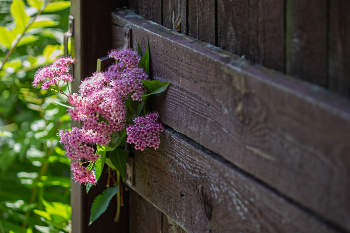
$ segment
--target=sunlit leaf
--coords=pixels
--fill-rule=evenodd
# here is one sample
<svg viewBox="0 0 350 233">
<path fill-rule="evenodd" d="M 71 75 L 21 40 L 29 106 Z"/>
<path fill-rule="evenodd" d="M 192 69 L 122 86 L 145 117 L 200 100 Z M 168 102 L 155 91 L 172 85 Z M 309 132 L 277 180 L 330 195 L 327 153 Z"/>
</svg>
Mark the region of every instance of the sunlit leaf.
<svg viewBox="0 0 350 233">
<path fill-rule="evenodd" d="M 29 15 L 28 17 L 25 11 L 24 2 L 21 0 L 13 0 L 12 5 L 11 3 L 10 10 L 11 14 L 14 19 L 16 23 L 16 28 L 21 29 L 21 30 L 25 28 L 26 25 L 29 21 Z"/>
<path fill-rule="evenodd" d="M 45 218 L 46 219 L 50 221 L 51 219 L 50 214 L 44 211 L 35 209 L 34 212 L 36 214 L 40 216 Z"/>
<path fill-rule="evenodd" d="M 146 88 L 147 90 L 147 94 L 142 96 L 143 98 L 148 96 L 154 94 L 160 93 L 166 90 L 170 83 L 171 82 L 161 82 L 158 80 L 142 80 L 142 82 Z"/>
<path fill-rule="evenodd" d="M 43 1 L 39 0 L 27 0 L 28 4 L 32 7 L 37 8 L 35 9 L 40 10 L 42 6 L 44 3 Z"/>
<path fill-rule="evenodd" d="M 107 189 L 106 188 L 103 193 L 97 196 L 93 202 L 91 209 L 91 214 L 89 224 L 90 225 L 103 213 L 106 211 L 108 205 L 113 196 L 118 192 L 119 192 L 119 187 L 111 187 Z"/>
<path fill-rule="evenodd" d="M 15 37 L 13 35 L 6 27 L 0 26 L 0 43 L 4 45 L 9 49 L 10 49 L 13 41 L 14 41 Z"/>
<path fill-rule="evenodd" d="M 43 12 L 45 13 L 49 12 L 53 12 L 62 10 L 67 8 L 70 7 L 71 4 L 70 1 L 57 1 L 53 2 L 49 3 L 49 4 L 45 9 Z"/>
<path fill-rule="evenodd" d="M 36 21 L 30 26 L 28 30 L 36 28 L 49 27 L 51 27 L 59 25 L 59 22 L 58 21 L 50 20 L 43 20 L 41 21 Z"/>
<path fill-rule="evenodd" d="M 22 37 L 22 38 L 17 45 L 17 47 L 27 44 L 32 43 L 38 40 L 38 37 L 33 35 L 26 35 Z"/>
</svg>

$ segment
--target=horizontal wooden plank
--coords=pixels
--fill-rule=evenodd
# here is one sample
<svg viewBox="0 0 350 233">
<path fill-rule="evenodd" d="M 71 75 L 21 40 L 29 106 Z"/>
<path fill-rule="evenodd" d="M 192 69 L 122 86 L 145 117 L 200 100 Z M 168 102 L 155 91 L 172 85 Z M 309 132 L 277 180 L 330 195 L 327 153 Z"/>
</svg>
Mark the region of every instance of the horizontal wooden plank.
<svg viewBox="0 0 350 233">
<path fill-rule="evenodd" d="M 263 232 L 281 232 L 285 233 L 306 232 L 311 233 L 338 232 L 320 221 L 306 213 L 241 172 L 236 169 L 231 165 L 170 129 L 166 129 L 161 136 L 161 145 L 157 150 L 148 149 L 143 152 L 133 150 L 134 160 L 135 185 L 131 187 L 184 229 L 190 232 L 248 232 L 252 233 Z"/>
<path fill-rule="evenodd" d="M 153 99 L 154 110 L 160 111 L 162 122 L 214 152 L 218 154 L 300 204 L 343 228 L 350 229 L 350 155 L 350 105 L 349 101 L 315 86 L 300 81 L 257 65 L 253 65 L 245 60 L 207 44 L 179 34 L 134 15 L 123 13 L 113 14 L 113 23 L 120 26 L 129 25 L 133 31 L 133 41 L 140 41 L 144 50 L 148 37 L 150 43 L 151 63 L 151 76 L 156 79 L 166 80 L 172 82 L 167 92 Z M 117 33 L 114 37 L 115 44 L 122 39 Z"/>
</svg>

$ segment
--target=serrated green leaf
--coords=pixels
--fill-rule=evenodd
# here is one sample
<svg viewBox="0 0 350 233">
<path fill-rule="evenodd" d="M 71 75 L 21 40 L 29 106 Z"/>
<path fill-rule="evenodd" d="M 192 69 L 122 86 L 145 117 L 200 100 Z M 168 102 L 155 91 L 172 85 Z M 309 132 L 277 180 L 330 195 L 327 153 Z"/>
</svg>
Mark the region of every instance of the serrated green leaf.
<svg viewBox="0 0 350 233">
<path fill-rule="evenodd" d="M 42 217 L 43 217 L 48 220 L 51 221 L 51 219 L 50 214 L 44 211 L 35 209 L 34 212 L 36 214 Z"/>
<path fill-rule="evenodd" d="M 17 47 L 27 44 L 34 42 L 38 40 L 38 37 L 33 35 L 26 35 L 24 36 L 23 36 L 17 45 Z"/>
<path fill-rule="evenodd" d="M 45 13 L 49 12 L 53 12 L 62 10 L 67 8 L 70 7 L 71 4 L 70 1 L 57 1 L 53 2 L 49 3 L 49 4 L 45 9 L 43 12 Z"/>
<path fill-rule="evenodd" d="M 107 189 L 103 191 L 103 193 L 97 196 L 93 202 L 91 209 L 91 214 L 89 224 L 90 225 L 103 213 L 104 213 L 108 206 L 110 201 L 114 195 L 118 192 L 119 192 L 119 187 L 111 187 Z"/>
<path fill-rule="evenodd" d="M 27 0 L 28 4 L 32 7 L 37 8 L 35 9 L 40 10 L 42 6 L 44 3 L 43 1 L 39 0 Z"/>
<path fill-rule="evenodd" d="M 125 171 L 126 163 L 128 155 L 129 152 L 117 147 L 114 151 L 110 152 L 109 157 L 110 160 L 114 166 L 119 172 L 121 175 L 123 180 L 125 180 Z"/>
<path fill-rule="evenodd" d="M 171 82 L 161 82 L 158 80 L 150 80 L 152 81 L 146 80 L 142 80 L 142 82 L 146 88 L 147 90 L 147 94 L 142 96 L 143 98 L 148 96 L 154 94 L 160 93 L 166 90 L 170 83 Z"/>
<path fill-rule="evenodd" d="M 4 45 L 9 49 L 10 49 L 13 42 L 15 38 L 15 36 L 13 36 L 13 35 L 6 27 L 0 26 L 0 43 Z"/>
<path fill-rule="evenodd" d="M 29 15 L 28 17 L 25 11 L 25 6 L 23 1 L 21 0 L 13 0 L 13 1 L 10 7 L 10 11 L 11 15 L 16 23 L 16 28 L 20 30 L 23 30 L 29 21 Z"/>
</svg>

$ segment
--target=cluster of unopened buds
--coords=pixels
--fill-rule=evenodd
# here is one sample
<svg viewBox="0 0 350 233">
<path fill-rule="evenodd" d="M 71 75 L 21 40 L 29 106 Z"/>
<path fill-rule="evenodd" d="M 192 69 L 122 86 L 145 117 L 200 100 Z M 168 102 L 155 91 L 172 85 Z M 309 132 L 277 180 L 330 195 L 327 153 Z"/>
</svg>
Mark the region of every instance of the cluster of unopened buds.
<svg viewBox="0 0 350 233">
<path fill-rule="evenodd" d="M 95 184 L 97 181 L 94 172 L 88 168 L 89 163 L 96 161 L 100 156 L 97 152 L 97 145 L 102 146 L 110 144 L 112 133 L 126 129 L 127 137 L 127 142 L 135 144 L 135 149 L 143 150 L 148 147 L 158 148 L 160 141 L 159 137 L 160 133 L 163 129 L 163 125 L 158 123 L 159 117 L 158 113 L 150 113 L 143 116 L 138 116 L 133 119 L 134 124 L 128 125 L 126 100 L 138 101 L 142 101 L 142 96 L 145 94 L 146 90 L 141 80 L 148 80 L 148 76 L 143 69 L 138 68 L 140 58 L 137 53 L 130 49 L 125 50 L 112 50 L 108 55 L 115 59 L 116 63 L 110 66 L 107 71 L 94 73 L 91 77 L 87 78 L 80 84 L 79 93 L 65 94 L 68 98 L 68 102 L 73 108 L 69 109 L 69 114 L 73 120 L 82 121 L 82 127 L 78 128 L 74 127 L 70 130 L 60 130 L 58 134 L 60 138 L 60 142 L 65 146 L 67 158 L 71 159 L 71 168 L 73 172 L 75 180 L 81 183 L 90 183 Z M 41 82 L 41 88 L 44 89 L 52 88 L 63 94 L 62 88 L 65 83 L 72 82 L 73 78 L 69 73 L 69 65 L 74 63 L 74 59 L 70 58 L 61 57 L 50 66 L 42 68 L 37 72 L 34 78 L 33 85 L 38 86 Z"/>
</svg>

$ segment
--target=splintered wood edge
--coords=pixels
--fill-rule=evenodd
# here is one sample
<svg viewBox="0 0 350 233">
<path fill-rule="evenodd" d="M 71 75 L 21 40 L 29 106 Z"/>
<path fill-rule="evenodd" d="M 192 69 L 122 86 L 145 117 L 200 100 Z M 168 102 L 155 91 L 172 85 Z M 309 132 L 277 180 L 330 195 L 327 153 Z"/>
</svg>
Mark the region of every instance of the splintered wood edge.
<svg viewBox="0 0 350 233">
<path fill-rule="evenodd" d="M 145 37 L 161 38 L 159 40 L 171 43 L 183 52 L 198 54 L 198 57 L 213 61 L 218 66 L 228 72 L 239 74 L 234 87 L 244 98 L 248 98 L 252 95 L 256 95 L 255 98 L 262 98 L 262 104 L 267 104 L 278 112 L 281 105 L 273 106 L 274 97 L 262 94 L 265 87 L 267 94 L 272 93 L 276 96 L 283 95 L 284 100 L 290 102 L 291 106 L 283 110 L 292 117 L 296 117 L 291 112 L 298 112 L 300 107 L 308 112 L 307 117 L 315 116 L 318 121 L 325 119 L 325 126 L 317 131 L 329 133 L 330 129 L 334 132 L 315 139 L 309 139 L 309 147 L 306 151 L 303 144 L 301 148 L 295 146 L 302 154 L 292 157 L 280 148 L 278 150 L 281 157 L 275 158 L 259 148 L 255 148 L 248 144 L 238 144 L 234 145 L 235 150 L 242 150 L 242 145 L 249 150 L 239 158 L 232 155 L 232 147 L 227 145 L 237 143 L 226 141 L 223 145 L 212 143 L 197 133 L 202 130 L 201 125 L 197 124 L 195 132 L 190 132 L 189 125 L 185 125 L 186 120 L 178 116 L 179 112 L 169 109 L 169 104 L 176 104 L 176 98 L 183 98 L 180 94 L 188 92 L 184 98 L 190 97 L 195 93 L 192 86 L 177 82 L 170 77 L 168 71 L 163 71 L 166 75 L 155 76 L 154 78 L 172 82 L 166 98 L 162 95 L 155 98 L 155 109 L 161 113 L 163 122 L 176 130 L 189 137 L 267 183 L 287 196 L 291 197 L 303 205 L 313 209 L 328 219 L 350 230 L 348 191 L 346 184 L 348 175 L 348 169 L 349 162 L 346 154 L 342 154 L 344 150 L 344 141 L 349 136 L 350 118 L 350 104 L 348 100 L 316 86 L 302 82 L 291 77 L 258 65 L 254 65 L 247 61 L 213 46 L 172 31 L 132 13 L 124 12 L 112 15 L 115 31 L 121 26 L 129 25 L 134 28 L 134 40 L 142 40 L 145 44 Z M 319 158 L 317 154 L 310 154 L 309 150 L 315 150 L 312 145 L 322 144 L 327 136 L 335 143 L 334 147 L 340 147 L 340 155 L 326 154 Z M 298 173 L 293 167 L 304 161 L 309 161 L 303 165 L 307 171 Z M 113 48 L 118 48 L 120 44 L 118 37 L 113 39 Z M 261 97 L 252 89 L 247 88 L 247 81 L 252 86 L 260 91 Z M 308 167 L 320 162 L 325 162 L 316 170 Z M 307 118 L 304 123 L 312 124 L 315 119 Z M 288 147 L 293 146 L 288 140 L 282 138 Z M 151 56 L 157 49 L 157 45 L 151 49 Z M 181 102 L 171 108 L 181 108 Z M 193 115 L 191 121 L 201 115 Z M 334 178 L 329 175 L 337 171 Z M 337 141 L 340 135 L 344 139 Z M 328 194 L 323 190 L 332 190 Z M 207 116 L 211 116 L 207 112 L 203 112 Z M 156 64 L 151 64 L 157 69 Z M 332 178 L 333 182 L 327 182 Z M 188 113 L 190 118 L 192 113 Z M 253 153 L 256 157 L 248 153 Z M 295 163 L 290 163 L 293 159 Z M 335 133 L 340 132 L 339 136 Z M 303 183 L 307 185 L 299 185 Z"/>
<path fill-rule="evenodd" d="M 268 188 L 262 185 L 253 178 L 241 172 L 205 149 L 183 136 L 170 129 L 165 129 L 161 136 L 161 145 L 156 151 L 152 148 L 142 152 L 134 150 L 135 162 L 135 180 L 136 185 L 131 188 L 176 222 L 180 227 L 191 232 L 282 232 L 287 233 L 304 232 L 312 233 L 341 232 L 334 229 L 288 201 L 282 198 Z"/>
</svg>

